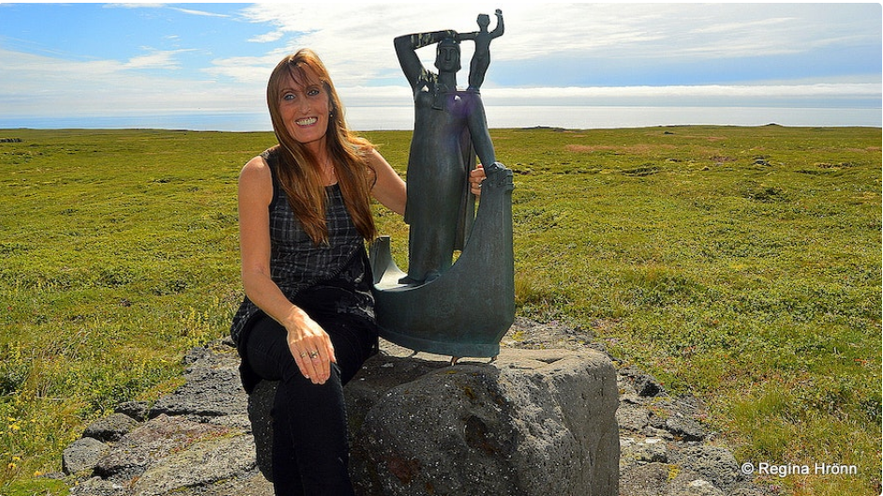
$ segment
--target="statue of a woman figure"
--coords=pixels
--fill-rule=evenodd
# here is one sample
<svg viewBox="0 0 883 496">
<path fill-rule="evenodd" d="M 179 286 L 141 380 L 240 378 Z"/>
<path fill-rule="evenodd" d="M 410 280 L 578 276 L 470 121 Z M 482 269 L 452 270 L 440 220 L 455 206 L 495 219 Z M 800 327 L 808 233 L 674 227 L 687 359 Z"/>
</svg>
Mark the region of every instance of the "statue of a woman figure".
<svg viewBox="0 0 883 496">
<path fill-rule="evenodd" d="M 415 285 L 432 281 L 451 266 L 464 205 L 469 197 L 468 176 L 473 165 L 468 148 L 470 144 L 487 171 L 497 167 L 493 145 L 488 131 L 483 103 L 478 92 L 457 91 L 456 74 L 460 67 L 460 49 L 456 31 L 450 30 L 400 36 L 395 39 L 395 48 L 401 67 L 413 90 L 415 110 L 415 121 L 407 172 L 407 201 L 405 219 L 410 226 L 408 275 L 400 282 Z M 438 75 L 424 68 L 415 52 L 418 48 L 438 43 L 435 63 Z"/>
</svg>

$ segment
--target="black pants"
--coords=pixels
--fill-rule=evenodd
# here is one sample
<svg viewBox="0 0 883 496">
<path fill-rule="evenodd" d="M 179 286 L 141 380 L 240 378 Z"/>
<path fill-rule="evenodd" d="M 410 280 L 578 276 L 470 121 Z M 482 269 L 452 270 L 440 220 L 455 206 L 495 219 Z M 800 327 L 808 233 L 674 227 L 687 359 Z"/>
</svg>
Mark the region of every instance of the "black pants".
<svg viewBox="0 0 883 496">
<path fill-rule="evenodd" d="M 332 363 L 331 376 L 324 385 L 315 385 L 301 374 L 288 347 L 286 329 L 271 318 L 264 316 L 254 324 L 248 335 L 246 348 L 249 364 L 256 374 L 267 380 L 279 381 L 273 411 L 273 457 L 272 466 L 275 495 L 280 496 L 348 496 L 354 494 L 348 471 L 349 446 L 343 387 L 351 379 L 374 352 L 377 338 L 376 330 L 370 323 L 349 317 L 320 319 L 313 317 L 331 337 L 337 363 Z"/>
</svg>

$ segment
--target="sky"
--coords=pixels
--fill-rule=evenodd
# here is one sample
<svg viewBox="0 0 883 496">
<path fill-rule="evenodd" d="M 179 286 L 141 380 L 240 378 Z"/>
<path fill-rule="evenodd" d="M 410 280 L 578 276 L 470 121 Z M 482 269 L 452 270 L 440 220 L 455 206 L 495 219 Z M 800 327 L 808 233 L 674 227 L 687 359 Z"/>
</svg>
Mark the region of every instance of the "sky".
<svg viewBox="0 0 883 496">
<path fill-rule="evenodd" d="M 62 119 L 167 114 L 266 113 L 265 84 L 272 67 L 285 55 L 305 46 L 314 49 L 326 63 L 346 107 L 410 106 L 413 98 L 396 60 L 392 40 L 398 35 L 446 29 L 468 32 L 477 30 L 476 15 L 502 8 L 506 33 L 491 43 L 491 65 L 481 92 L 487 105 L 763 106 L 881 108 L 883 49 L 880 3 L 627 3 L 607 4 L 540 2 L 339 2 L 332 0 L 306 5 L 302 2 L 250 4 L 219 3 L 121 4 L 79 3 L 0 3 L 0 123 L 29 118 Z M 459 83 L 465 87 L 473 43 L 464 41 Z M 427 68 L 432 68 L 434 53 L 430 47 L 417 51 Z"/>
</svg>

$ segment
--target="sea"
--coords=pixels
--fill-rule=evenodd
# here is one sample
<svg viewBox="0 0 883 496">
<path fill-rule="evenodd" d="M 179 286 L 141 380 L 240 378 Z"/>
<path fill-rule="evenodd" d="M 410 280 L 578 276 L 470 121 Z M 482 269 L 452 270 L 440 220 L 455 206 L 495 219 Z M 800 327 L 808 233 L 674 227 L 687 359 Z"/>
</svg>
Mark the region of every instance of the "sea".
<svg viewBox="0 0 883 496">
<path fill-rule="evenodd" d="M 760 126 L 771 124 L 798 127 L 883 127 L 883 115 L 880 108 L 787 108 L 765 107 L 716 107 L 560 106 L 487 106 L 486 111 L 489 128 L 518 128 L 547 127 L 569 129 L 600 129 L 695 125 Z M 163 129 L 241 132 L 272 130 L 268 114 L 264 112 L 238 113 L 201 112 L 153 115 L 107 116 L 58 118 L 40 117 L 12 118 L 0 118 L 0 129 L 30 128 L 35 129 Z M 413 108 L 409 106 L 390 106 L 386 107 L 348 107 L 345 112 L 350 128 L 359 131 L 388 130 L 411 130 L 413 126 Z"/>
</svg>

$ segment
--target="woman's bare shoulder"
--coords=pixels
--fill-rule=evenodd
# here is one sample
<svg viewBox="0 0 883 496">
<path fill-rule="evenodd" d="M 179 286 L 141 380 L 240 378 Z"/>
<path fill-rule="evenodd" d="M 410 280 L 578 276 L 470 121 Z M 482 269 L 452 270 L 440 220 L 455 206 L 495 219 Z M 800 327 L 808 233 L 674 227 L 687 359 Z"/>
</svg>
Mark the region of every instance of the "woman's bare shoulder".
<svg viewBox="0 0 883 496">
<path fill-rule="evenodd" d="M 249 198 L 268 204 L 273 193 L 272 176 L 269 165 L 263 156 L 256 156 L 247 162 L 240 172 L 239 181 L 239 191 L 240 201 Z"/>
<path fill-rule="evenodd" d="M 248 180 L 265 177 L 269 177 L 270 171 L 269 165 L 266 160 L 262 155 L 258 155 L 249 160 L 242 169 L 240 173 L 240 182 L 244 179 Z"/>
</svg>

